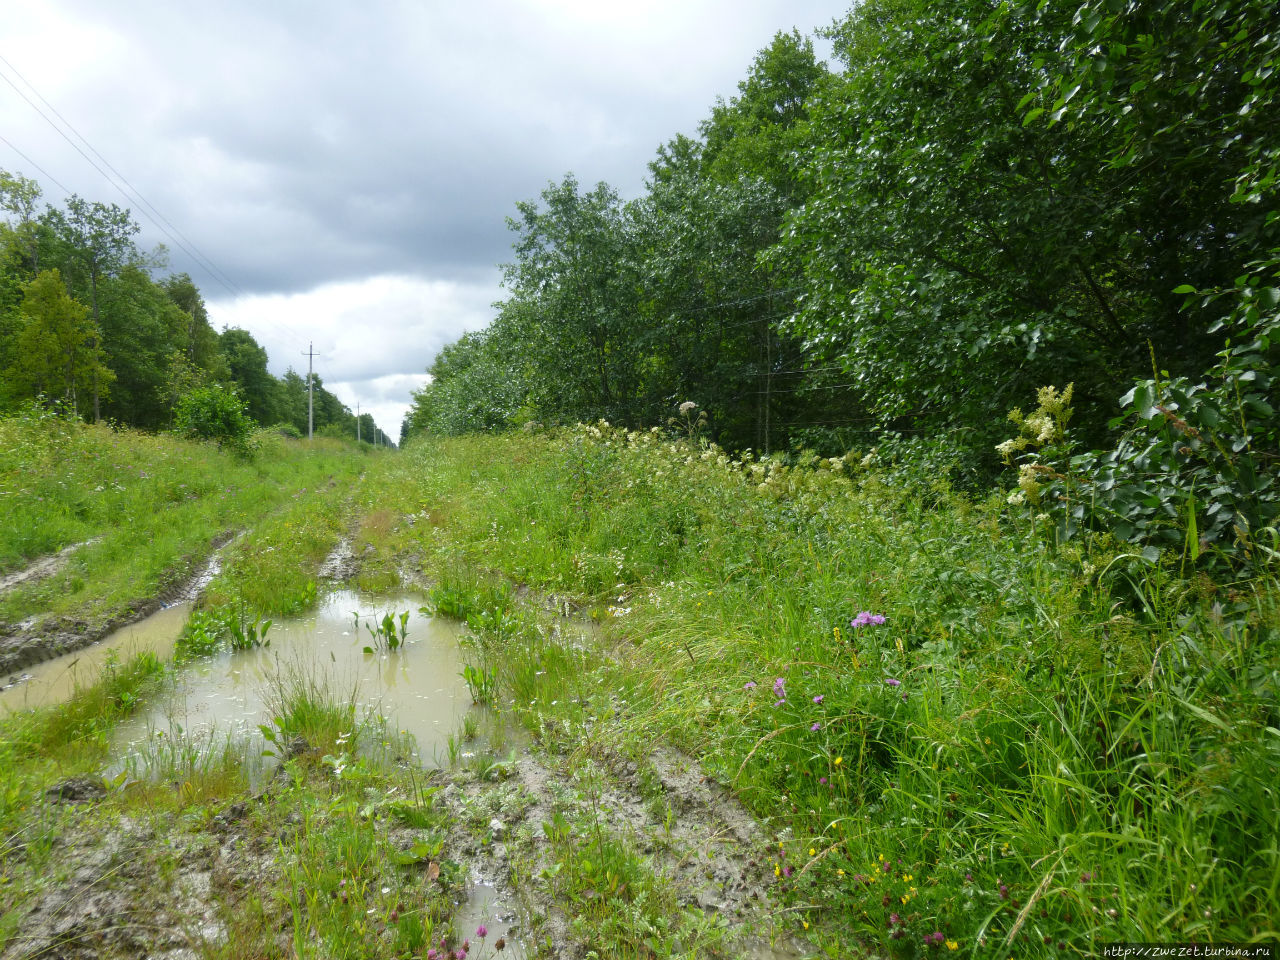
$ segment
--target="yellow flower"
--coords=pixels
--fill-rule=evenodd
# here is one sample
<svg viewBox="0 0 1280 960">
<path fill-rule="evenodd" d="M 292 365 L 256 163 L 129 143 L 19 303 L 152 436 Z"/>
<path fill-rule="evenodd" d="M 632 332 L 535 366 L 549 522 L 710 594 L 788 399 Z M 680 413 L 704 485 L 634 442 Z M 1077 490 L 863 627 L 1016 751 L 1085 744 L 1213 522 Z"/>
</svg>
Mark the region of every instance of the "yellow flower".
<svg viewBox="0 0 1280 960">
<path fill-rule="evenodd" d="M 834 766 L 840 766 L 843 762 L 843 757 L 837 757 L 834 762 Z"/>
<path fill-rule="evenodd" d="M 900 898 L 903 905 L 907 904 L 909 900 L 909 896 L 904 894 Z"/>
<path fill-rule="evenodd" d="M 809 922 L 806 920 L 802 920 L 803 928 L 806 930 L 808 930 L 810 926 Z"/>
<path fill-rule="evenodd" d="M 779 877 L 781 874 L 781 870 L 779 865 L 775 863 L 775 877 Z"/>
<path fill-rule="evenodd" d="M 904 874 L 902 878 L 903 882 L 909 882 L 913 879 L 913 875 L 909 874 Z"/>
<path fill-rule="evenodd" d="M 878 860 L 882 862 L 885 860 L 885 856 L 882 853 L 878 855 Z"/>
<path fill-rule="evenodd" d="M 838 868 L 837 871 L 837 875 L 841 877 L 845 876 L 845 872 L 843 868 Z"/>
<path fill-rule="evenodd" d="M 947 940 L 946 945 L 947 949 L 953 951 L 958 949 L 958 943 L 953 940 Z"/>
<path fill-rule="evenodd" d="M 815 848 L 811 847 L 808 852 L 810 856 L 814 856 L 816 852 Z"/>
</svg>

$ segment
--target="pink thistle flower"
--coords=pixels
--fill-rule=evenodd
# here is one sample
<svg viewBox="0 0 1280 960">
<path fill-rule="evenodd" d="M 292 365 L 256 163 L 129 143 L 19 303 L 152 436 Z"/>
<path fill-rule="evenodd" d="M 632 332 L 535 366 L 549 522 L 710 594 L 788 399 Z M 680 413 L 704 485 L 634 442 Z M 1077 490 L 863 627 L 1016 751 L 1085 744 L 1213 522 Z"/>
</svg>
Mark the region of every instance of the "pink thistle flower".
<svg viewBox="0 0 1280 960">
<path fill-rule="evenodd" d="M 821 722 L 814 722 L 811 727 L 811 732 L 818 732 L 821 728 Z"/>
<path fill-rule="evenodd" d="M 898 687 L 901 685 L 901 681 L 893 678 L 888 678 L 884 681 L 886 685 L 893 687 Z"/>
<path fill-rule="evenodd" d="M 813 697 L 813 704 L 821 704 L 824 699 L 824 695 L 819 694 Z"/>
<path fill-rule="evenodd" d="M 482 924 L 477 927 L 476 934 L 475 934 L 478 938 L 483 939 L 487 936 L 487 928 Z"/>
</svg>

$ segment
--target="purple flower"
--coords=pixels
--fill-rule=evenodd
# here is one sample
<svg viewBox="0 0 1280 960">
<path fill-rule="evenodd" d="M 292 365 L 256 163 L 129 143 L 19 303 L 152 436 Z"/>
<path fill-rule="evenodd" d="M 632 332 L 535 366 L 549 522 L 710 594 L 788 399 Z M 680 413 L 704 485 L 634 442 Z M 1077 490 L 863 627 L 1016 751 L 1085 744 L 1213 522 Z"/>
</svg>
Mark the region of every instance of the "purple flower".
<svg viewBox="0 0 1280 960">
<path fill-rule="evenodd" d="M 437 960 L 438 954 L 435 948 L 430 948 L 427 953 L 427 960 Z"/>
<path fill-rule="evenodd" d="M 820 694 L 813 697 L 813 704 L 821 704 L 825 697 Z"/>
<path fill-rule="evenodd" d="M 888 919 L 889 926 L 892 928 L 898 926 L 901 922 L 901 916 L 895 913 L 891 913 Z"/>
<path fill-rule="evenodd" d="M 934 944 L 942 944 L 946 939 L 944 934 L 940 931 L 936 931 L 932 934 L 931 938 Z"/>
<path fill-rule="evenodd" d="M 488 932 L 486 926 L 482 924 L 477 927 L 476 934 L 477 937 L 482 939 L 486 937 Z"/>
<path fill-rule="evenodd" d="M 788 878 L 792 875 L 793 869 L 789 866 L 785 866 L 783 869 L 783 875 Z"/>
<path fill-rule="evenodd" d="M 1008 900 L 1008 889 L 1006 885 L 1002 884 L 999 887 L 999 895 L 1002 900 Z"/>
<path fill-rule="evenodd" d="M 973 878 L 972 879 L 972 874 L 967 872 L 964 878 L 966 882 L 972 882 Z"/>
<path fill-rule="evenodd" d="M 887 678 L 884 682 L 888 685 L 892 687 L 897 687 L 901 685 L 901 683 L 899 680 L 892 678 Z"/>
<path fill-rule="evenodd" d="M 818 732 L 821 728 L 821 722 L 814 722 L 811 727 L 811 732 Z"/>
<path fill-rule="evenodd" d="M 870 625 L 881 625 L 885 623 L 886 619 L 883 615 L 871 613 L 867 611 L 862 611 L 855 616 L 850 622 L 850 627 L 857 628 Z"/>
<path fill-rule="evenodd" d="M 887 861 L 882 864 L 882 871 L 885 873 L 889 873 L 892 869 L 892 865 Z"/>
<path fill-rule="evenodd" d="M 822 785 L 826 785 L 828 781 L 826 777 L 821 777 L 818 782 Z"/>
<path fill-rule="evenodd" d="M 755 689 L 758 685 L 753 681 L 748 681 L 743 688 L 745 691 L 749 691 Z"/>
<path fill-rule="evenodd" d="M 901 695 L 901 699 L 903 702 L 907 702 L 908 698 L 908 694 L 904 691 Z"/>
<path fill-rule="evenodd" d="M 775 708 L 780 706 L 786 703 L 785 697 L 776 701 L 774 705 Z"/>
<path fill-rule="evenodd" d="M 781 698 L 785 698 L 785 680 L 781 676 L 775 679 L 773 686 L 773 691 L 776 697 Z"/>
</svg>

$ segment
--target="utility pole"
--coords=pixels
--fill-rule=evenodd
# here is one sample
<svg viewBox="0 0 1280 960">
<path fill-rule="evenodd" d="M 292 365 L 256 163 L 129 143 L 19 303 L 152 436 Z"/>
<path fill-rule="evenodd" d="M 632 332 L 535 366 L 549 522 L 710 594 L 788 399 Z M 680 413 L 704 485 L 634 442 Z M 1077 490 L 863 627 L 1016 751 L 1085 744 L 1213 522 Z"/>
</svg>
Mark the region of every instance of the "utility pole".
<svg viewBox="0 0 1280 960">
<path fill-rule="evenodd" d="M 309 348 L 306 354 L 309 360 L 308 371 L 308 440 L 313 440 L 313 370 L 312 363 L 314 355 L 313 347 L 313 343 L 309 342 Z"/>
</svg>

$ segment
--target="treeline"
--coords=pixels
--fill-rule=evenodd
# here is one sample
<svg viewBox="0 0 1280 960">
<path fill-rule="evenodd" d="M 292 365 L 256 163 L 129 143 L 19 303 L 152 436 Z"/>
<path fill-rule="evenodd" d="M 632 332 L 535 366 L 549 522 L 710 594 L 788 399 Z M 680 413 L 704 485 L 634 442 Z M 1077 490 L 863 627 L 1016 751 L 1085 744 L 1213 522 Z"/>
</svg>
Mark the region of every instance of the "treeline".
<svg viewBox="0 0 1280 960">
<path fill-rule="evenodd" d="M 106 419 L 150 431 L 172 427 L 179 402 L 203 387 L 231 391 L 249 417 L 261 426 L 278 426 L 302 436 L 308 429 L 307 381 L 291 369 L 278 379 L 268 371 L 268 354 L 246 330 L 231 328 L 218 332 L 211 327 L 200 291 L 186 274 L 161 275 L 166 265 L 164 251 L 146 254 L 133 242 L 140 229 L 128 210 L 72 195 L 63 206 L 41 205 L 42 191 L 36 181 L 0 170 L 0 373 L 0 411 L 35 400 L 59 405 L 90 420 Z M 327 435 L 355 439 L 357 418 L 314 376 L 314 429 Z M 368 414 L 360 424 L 362 439 L 389 443 Z"/>
<path fill-rule="evenodd" d="M 635 427 L 665 422 L 683 401 L 699 403 L 713 437 L 728 448 L 839 454 L 853 448 L 908 453 L 976 483 L 989 483 L 1005 456 L 1021 460 L 1025 500 L 1069 499 L 1083 488 L 1048 490 L 1082 471 L 1110 476 L 1110 487 L 1089 494 L 1129 533 L 1161 511 L 1207 522 L 1223 537 L 1242 524 L 1245 538 L 1276 518 L 1272 506 L 1246 516 L 1248 501 L 1277 497 L 1268 477 L 1276 467 L 1277 175 L 1280 141 L 1275 71 L 1280 53 L 1280 7 L 1262 0 L 1091 0 L 1066 5 L 955 0 L 866 0 L 829 30 L 841 69 L 827 70 L 800 34 L 780 34 L 760 53 L 733 99 L 717 103 L 695 137 L 677 136 L 657 150 L 644 196 L 626 203 L 607 184 L 585 189 L 569 175 L 517 209 L 513 262 L 505 267 L 506 297 L 491 325 L 443 350 L 411 414 L 411 431 L 445 432 L 600 418 Z M 1035 405 L 1037 389 L 1050 385 L 1049 406 L 1007 422 L 1011 408 Z M 1226 482 L 1242 492 L 1232 505 L 1212 493 Z"/>
</svg>

